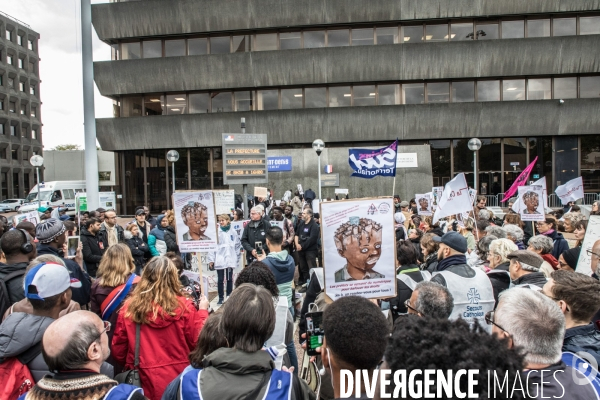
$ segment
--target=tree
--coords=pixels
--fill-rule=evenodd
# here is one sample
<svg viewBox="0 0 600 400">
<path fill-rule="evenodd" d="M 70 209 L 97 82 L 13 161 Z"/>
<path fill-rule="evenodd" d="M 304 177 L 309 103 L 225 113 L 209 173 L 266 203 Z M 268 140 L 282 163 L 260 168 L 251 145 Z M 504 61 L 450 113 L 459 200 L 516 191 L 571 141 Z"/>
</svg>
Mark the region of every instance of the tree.
<svg viewBox="0 0 600 400">
<path fill-rule="evenodd" d="M 80 145 L 76 144 L 65 144 L 61 145 L 58 145 L 51 150 L 60 151 L 78 150 L 82 150 L 81 149 Z"/>
</svg>

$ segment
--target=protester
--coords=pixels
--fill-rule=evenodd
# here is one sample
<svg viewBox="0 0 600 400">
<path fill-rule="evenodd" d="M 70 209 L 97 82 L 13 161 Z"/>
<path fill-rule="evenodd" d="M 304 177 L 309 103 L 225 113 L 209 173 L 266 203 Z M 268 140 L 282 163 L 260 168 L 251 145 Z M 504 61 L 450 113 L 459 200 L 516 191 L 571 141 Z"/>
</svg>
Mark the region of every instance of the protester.
<svg viewBox="0 0 600 400">
<path fill-rule="evenodd" d="M 168 252 L 164 255 L 171 260 L 177 269 L 179 280 L 181 284 L 182 288 L 181 290 L 184 296 L 185 296 L 192 300 L 196 308 L 199 309 L 200 302 L 202 301 L 202 294 L 200 286 L 200 283 L 184 274 L 184 263 L 180 256 L 173 252 Z"/>
<path fill-rule="evenodd" d="M 585 215 L 584 215 L 579 212 L 575 212 L 571 211 L 573 212 L 568 212 L 564 214 L 562 218 L 564 222 L 565 232 L 569 233 L 573 233 L 575 230 L 575 225 L 579 222 L 586 219 Z"/>
<path fill-rule="evenodd" d="M 82 307 L 86 307 L 90 300 L 91 284 L 91 280 L 90 276 L 83 267 L 82 243 L 81 242 L 74 259 L 64 257 L 64 246 L 67 239 L 65 226 L 63 222 L 55 219 L 47 219 L 39 223 L 36 227 L 36 236 L 39 242 L 37 249 L 38 256 L 45 255 L 50 255 L 58 257 L 62 259 L 71 277 L 81 283 L 81 287 L 73 288 L 72 293 L 72 298 Z"/>
<path fill-rule="evenodd" d="M 600 215 L 600 201 L 594 201 L 592 205 L 592 207 L 590 215 Z"/>
<path fill-rule="evenodd" d="M 115 211 L 109 210 L 104 213 L 104 218 L 100 220 L 103 221 L 100 229 L 102 237 L 104 241 L 104 248 L 106 249 L 124 240 L 124 230 L 117 222 L 117 215 Z"/>
<path fill-rule="evenodd" d="M 283 235 L 282 249 L 286 250 L 290 256 L 294 251 L 294 244 L 295 234 L 294 225 L 291 221 L 284 217 L 284 212 L 282 207 L 275 206 L 272 209 L 273 216 L 272 221 L 283 223 L 280 227 L 282 229 Z"/>
<path fill-rule="evenodd" d="M 142 238 L 145 243 L 148 244 L 148 236 L 152 228 L 150 223 L 146 221 L 146 214 L 143 207 L 136 210 L 135 215 L 135 220 L 134 222 L 137 226 L 139 230 L 142 234 Z"/>
<path fill-rule="evenodd" d="M 557 231 L 557 223 L 555 218 L 546 214 L 545 221 L 537 221 L 536 226 L 537 231 L 541 234 L 549 237 L 553 242 L 553 249 L 551 253 L 554 258 L 558 259 L 559 255 L 570 247 L 567 242 L 564 238 L 562 234 Z"/>
<path fill-rule="evenodd" d="M 478 209 L 476 210 L 478 218 L 481 220 L 489 221 L 490 223 L 494 222 L 492 220 L 492 214 L 490 210 L 484 209 Z"/>
<path fill-rule="evenodd" d="M 561 350 L 565 334 L 565 318 L 560 309 L 553 300 L 537 291 L 520 288 L 514 288 L 505 291 L 501 294 L 498 306 L 495 312 L 491 312 L 486 315 L 486 322 L 492 325 L 492 331 L 496 336 L 507 339 L 503 342 L 511 349 L 516 349 L 520 348 L 525 358 L 525 369 L 523 373 L 523 380 L 528 382 L 536 398 L 560 398 L 567 394 L 569 399 L 592 399 L 598 397 L 591 383 L 580 373 L 561 361 Z"/>
<path fill-rule="evenodd" d="M 97 269 L 105 250 L 104 241 L 100 230 L 101 224 L 99 220 L 95 218 L 91 218 L 87 220 L 85 225 L 82 229 L 80 240 L 82 244 L 83 258 L 84 259 L 88 274 L 92 277 L 96 277 Z"/>
<path fill-rule="evenodd" d="M 229 215 L 225 214 L 220 214 L 217 219 L 219 225 L 218 236 L 218 244 L 217 251 L 209 252 L 207 257 L 207 261 L 211 270 L 216 270 L 218 279 L 217 287 L 219 299 L 217 304 L 220 305 L 225 301 L 225 295 L 229 297 L 233 289 L 233 270 L 239 266 L 241 255 L 241 244 L 239 236 L 234 229 L 231 229 L 231 224 Z M 224 284 L 226 280 L 226 294 L 224 291 Z"/>
<path fill-rule="evenodd" d="M 35 225 L 32 223 L 28 221 L 23 221 L 21 222 L 15 226 L 15 229 L 19 230 L 20 229 L 25 231 L 26 232 L 35 240 L 35 234 L 36 236 L 35 229 Z"/>
<path fill-rule="evenodd" d="M 509 270 L 510 262 L 508 255 L 518 250 L 517 246 L 509 239 L 496 239 L 490 243 L 488 255 L 489 266 L 490 270 L 487 274 L 493 288 L 495 302 L 497 304 L 499 294 L 510 287 L 511 283 L 511 278 Z"/>
<path fill-rule="evenodd" d="M 479 371 L 474 377 L 476 384 L 471 390 L 481 399 L 508 398 L 519 400 L 527 398 L 524 391 L 515 390 L 510 396 L 512 383 L 521 381 L 517 376 L 523 366 L 523 356 L 515 349 L 509 349 L 504 342 L 488 334 L 480 327 L 471 327 L 462 320 L 452 321 L 427 317 L 421 318 L 410 316 L 403 320 L 401 324 L 397 324 L 387 345 L 381 370 L 391 370 L 391 376 L 395 375 L 396 371 L 406 371 L 407 376 L 413 371 L 435 370 L 445 372 L 452 371 L 454 376 L 465 369 Z M 382 384 L 375 385 L 375 399 L 390 398 L 397 384 L 391 378 L 386 386 Z M 495 372 L 499 372 L 498 379 L 507 379 L 511 384 L 499 389 L 494 385 Z M 467 379 L 460 379 L 460 388 L 455 388 L 454 393 L 462 393 L 466 396 L 468 390 Z M 386 394 L 379 392 L 383 386 Z M 442 389 L 438 380 L 438 390 Z M 457 398 L 453 396 L 437 398 Z M 426 378 L 422 378 L 423 383 L 427 382 Z M 414 389 L 419 382 L 415 381 Z M 431 379 L 435 383 L 435 376 Z M 430 394 L 436 390 L 429 390 Z"/>
<path fill-rule="evenodd" d="M 167 248 L 167 252 L 173 252 L 180 255 L 179 247 L 177 243 L 175 227 L 176 224 L 174 212 L 173 210 L 169 210 L 164 214 L 168 224 L 164 232 L 164 238 Z"/>
<path fill-rule="evenodd" d="M 110 323 L 104 322 L 96 315 L 88 311 L 77 311 L 52 322 L 45 330 L 43 334 L 42 349 L 44 360 L 50 370 L 59 372 L 44 377 L 27 393 L 26 400 L 50 399 L 105 399 L 107 394 L 115 389 L 125 394 L 123 398 L 127 398 L 131 400 L 141 400 L 146 399 L 143 394 L 143 390 L 134 386 L 118 383 L 105 375 L 101 374 L 101 368 L 110 353 L 109 342 L 107 335 L 111 328 Z"/>
<path fill-rule="evenodd" d="M 257 259 L 258 254 L 256 249 L 257 243 L 261 244 L 263 252 L 268 252 L 265 235 L 270 225 L 265 219 L 261 217 L 261 210 L 257 207 L 253 207 L 250 211 L 250 220 L 244 229 L 242 234 L 241 243 L 242 246 L 246 252 L 246 256 L 247 264 L 249 264 Z"/>
<path fill-rule="evenodd" d="M 416 285 L 421 282 L 431 280 L 431 273 L 428 271 L 421 271 L 417 263 L 417 254 L 413 245 L 407 241 L 399 241 L 396 246 L 396 255 L 398 268 L 396 270 L 397 296 L 389 300 L 393 319 L 395 321 L 400 315 L 408 312 L 405 303 L 411 296 Z"/>
<path fill-rule="evenodd" d="M 0 242 L 0 246 L 5 256 L 6 263 L 0 263 L 0 277 L 1 285 L 6 288 L 8 299 L 11 302 L 0 309 L 0 315 L 3 315 L 6 310 L 10 305 L 20 301 L 24 298 L 24 294 L 22 282 L 28 263 L 37 256 L 37 250 L 33 239 L 25 230 L 15 229 L 7 232 L 3 235 Z M 3 290 L 0 290 L 0 294 L 3 294 Z"/>
<path fill-rule="evenodd" d="M 136 326 L 140 329 L 139 359 L 140 363 L 138 368 L 145 395 L 152 400 L 159 400 L 168 384 L 188 365 L 187 355 L 195 346 L 203 324 L 208 317 L 209 302 L 205 297 L 201 302 L 200 310 L 196 310 L 191 300 L 182 296 L 179 279 L 175 265 L 167 257 L 159 256 L 152 259 L 145 267 L 141 279 L 119 313 L 112 342 L 112 353 L 116 361 L 129 370 L 134 369 L 134 357 L 136 342 Z"/>
<path fill-rule="evenodd" d="M 467 261 L 468 265 L 474 268 L 479 268 L 486 273 L 490 271 L 488 258 L 489 252 L 489 247 L 492 242 L 498 238 L 492 235 L 486 235 L 477 242 L 476 258 L 472 257 L 468 257 Z"/>
<path fill-rule="evenodd" d="M 527 248 L 523 242 L 524 233 L 522 229 L 518 226 L 509 224 L 510 225 L 504 225 L 503 228 L 506 234 L 507 239 L 511 240 L 517 246 L 518 250 L 524 250 Z"/>
<path fill-rule="evenodd" d="M 168 219 L 166 219 L 164 215 L 160 214 L 157 219 L 157 224 L 150 232 L 148 236 L 148 247 L 150 251 L 150 256 L 159 256 L 164 255 L 167 251 L 167 245 L 165 239 L 165 232 L 168 225 Z"/>
<path fill-rule="evenodd" d="M 403 240 L 407 239 L 407 233 L 406 228 L 404 224 L 406 219 L 402 212 L 397 212 L 394 214 L 395 226 L 394 224 L 395 232 L 395 239 L 396 241 Z"/>
<path fill-rule="evenodd" d="M 574 233 L 576 241 L 575 246 L 577 247 L 581 247 L 586 233 L 588 222 L 587 220 L 582 220 L 577 222 L 574 224 L 575 230 L 574 228 Z"/>
<path fill-rule="evenodd" d="M 448 319 L 452 313 L 454 305 L 454 300 L 451 293 L 446 287 L 434 282 L 423 281 L 416 285 L 410 297 L 405 303 L 408 314 L 415 314 L 421 317 L 425 317 L 444 319 Z"/>
<path fill-rule="evenodd" d="M 486 196 L 480 195 L 478 195 L 476 201 L 476 208 L 479 210 L 485 210 L 486 208 L 487 199 Z"/>
<path fill-rule="evenodd" d="M 477 236 L 478 240 L 480 240 L 487 235 L 487 227 L 489 227 L 491 223 L 487 220 L 478 219 L 476 222 L 476 227 L 478 235 Z"/>
<path fill-rule="evenodd" d="M 581 247 L 576 247 L 565 251 L 559 256 L 558 265 L 559 269 L 569 271 L 575 271 L 577 267 L 579 256 L 581 251 Z"/>
<path fill-rule="evenodd" d="M 546 284 L 547 280 L 543 273 L 540 270 L 543 260 L 540 256 L 533 252 L 526 250 L 519 250 L 511 252 L 507 257 L 510 260 L 509 269 L 511 279 L 514 286 L 529 288 L 539 291 Z"/>
<path fill-rule="evenodd" d="M 341 371 L 363 371 L 371 376 L 382 360 L 388 338 L 390 333 L 386 319 L 375 304 L 364 298 L 355 296 L 349 296 L 337 300 L 326 309 L 323 314 L 323 324 L 324 338 L 320 351 L 324 369 L 330 373 L 335 398 L 339 400 L 342 390 L 340 386 Z M 359 398 L 353 387 L 349 398 Z M 360 392 L 365 393 L 364 380 Z"/>
<path fill-rule="evenodd" d="M 103 223 L 105 219 L 105 215 L 106 211 L 104 208 L 100 207 L 96 209 L 97 217 L 98 220 L 102 223 Z"/>
<path fill-rule="evenodd" d="M 503 227 L 506 227 L 508 225 L 515 225 L 523 230 L 523 243 L 527 246 L 528 241 L 534 234 L 535 229 L 534 228 L 534 222 L 530 221 L 524 223 L 521 219 L 520 214 L 512 212 L 513 213 L 506 214 Z"/>
<path fill-rule="evenodd" d="M 465 238 L 467 242 L 467 248 L 469 253 L 473 252 L 476 248 L 476 242 L 474 236 L 472 232 L 474 228 L 474 219 L 469 218 L 464 221 L 464 226 L 462 227 L 459 226 L 459 231 Z"/>
<path fill-rule="evenodd" d="M 290 202 L 290 204 L 293 208 L 293 214 L 295 215 L 299 215 L 302 210 L 303 204 L 303 200 L 298 190 L 294 191 L 294 196 Z"/>
<path fill-rule="evenodd" d="M 558 269 L 558 261 L 551 253 L 554 248 L 554 244 L 551 238 L 547 236 L 543 235 L 537 235 L 532 237 L 529 241 L 527 250 L 534 252 L 542 257 L 544 261 L 540 269 L 544 274 L 548 279 L 550 275 L 554 270 Z"/>
<path fill-rule="evenodd" d="M 131 252 L 134 261 L 135 267 L 135 273 L 140 276 L 146 261 L 150 253 L 148 245 L 143 241 L 142 235 L 137 225 L 138 224 L 129 224 L 126 228 L 124 235 L 125 241 Z"/>
<path fill-rule="evenodd" d="M 420 229 L 425 233 L 431 233 L 440 237 L 444 234 L 443 230 L 440 225 L 439 222 L 433 223 L 433 217 L 429 216 L 425 216 L 422 221 L 421 224 Z"/>
<path fill-rule="evenodd" d="M 306 290 L 306 284 L 309 278 L 310 270 L 317 267 L 316 262 L 318 250 L 318 240 L 320 236 L 320 228 L 313 218 L 313 210 L 307 207 L 303 212 L 303 219 L 299 224 L 297 231 L 296 229 L 295 243 L 299 259 L 299 268 L 298 266 L 299 276 L 298 281 L 303 290 Z"/>
<path fill-rule="evenodd" d="M 40 221 L 46 220 L 51 218 L 51 214 L 53 210 L 53 208 L 49 206 L 42 206 L 37 209 L 37 211 L 41 214 L 40 217 Z"/>
<path fill-rule="evenodd" d="M 281 296 L 287 297 L 291 315 L 295 316 L 294 307 L 293 290 L 292 286 L 295 272 L 295 264 L 293 259 L 282 246 L 284 236 L 282 231 L 278 226 L 273 226 L 266 232 L 266 242 L 269 249 L 269 256 L 261 255 L 258 259 L 266 265 L 270 269 L 274 276 Z"/>
<path fill-rule="evenodd" d="M 430 233 L 425 233 L 420 241 L 420 249 L 425 262 L 421 265 L 421 269 L 426 270 L 432 273 L 436 271 L 438 261 L 437 254 L 439 247 L 438 243 L 433 240 L 434 234 Z"/>
<path fill-rule="evenodd" d="M 50 371 L 41 353 L 41 348 L 37 347 L 45 331 L 54 320 L 58 319 L 61 311 L 67 308 L 71 300 L 71 287 L 76 287 L 81 284 L 72 279 L 63 265 L 44 263 L 36 266 L 27 272 L 23 285 L 25 297 L 29 300 L 33 310 L 31 314 L 20 312 L 11 313 L 0 325 L 0 360 L 4 361 L 8 358 L 26 355 L 26 364 L 36 383 L 50 372 Z"/>
<path fill-rule="evenodd" d="M 494 225 L 490 225 L 485 229 L 486 233 L 486 235 L 491 235 L 496 237 L 500 239 L 501 238 L 505 238 L 507 237 L 506 232 L 502 227 Z"/>
</svg>

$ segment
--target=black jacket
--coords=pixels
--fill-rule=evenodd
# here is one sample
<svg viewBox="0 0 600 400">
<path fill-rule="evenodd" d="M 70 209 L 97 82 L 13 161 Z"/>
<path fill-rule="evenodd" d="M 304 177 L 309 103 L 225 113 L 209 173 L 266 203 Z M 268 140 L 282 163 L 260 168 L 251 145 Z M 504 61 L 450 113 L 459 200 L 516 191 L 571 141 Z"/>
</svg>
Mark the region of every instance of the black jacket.
<svg viewBox="0 0 600 400">
<path fill-rule="evenodd" d="M 568 352 L 577 353 L 582 351 L 591 354 L 595 359 L 597 365 L 600 365 L 600 331 L 596 323 L 591 323 L 586 325 L 566 329 L 562 350 L 564 352 Z"/>
<path fill-rule="evenodd" d="M 435 272 L 438 263 L 437 258 L 437 253 L 433 253 L 429 255 L 428 255 L 426 259 L 425 260 L 424 265 L 422 265 L 422 269 L 425 270 L 429 271 L 431 273 Z"/>
<path fill-rule="evenodd" d="M 506 273 L 500 271 L 504 271 L 508 272 L 510 263 L 506 262 L 499 265 L 491 271 L 487 273 L 488 278 L 489 278 L 492 285 L 494 298 L 497 306 L 498 301 L 498 297 L 501 292 L 509 288 L 511 282 L 510 275 Z M 493 272 L 497 271 L 499 272 Z"/>
<path fill-rule="evenodd" d="M 304 221 L 299 222 L 298 229 L 296 232 L 296 236 L 298 237 L 298 243 L 301 247 L 301 251 L 305 252 L 312 251 L 318 251 L 318 240 L 320 236 L 320 228 L 313 218 L 307 225 Z"/>
<path fill-rule="evenodd" d="M 40 243 L 37 247 L 37 252 L 38 256 L 48 254 L 56 256 L 60 258 L 64 261 L 66 267 L 69 271 L 71 278 L 78 279 L 81 283 L 81 288 L 72 288 L 72 300 L 78 303 L 82 306 L 86 305 L 90 302 L 91 286 L 92 284 L 91 279 L 87 272 L 82 269 L 74 260 L 63 257 L 60 251 L 49 245 Z"/>
<path fill-rule="evenodd" d="M 150 251 L 148 245 L 143 241 L 141 237 L 137 236 L 133 236 L 129 230 L 125 234 L 125 242 L 130 249 L 134 260 L 134 263 L 136 267 L 136 271 L 140 272 L 145 265 L 145 260 Z"/>
<path fill-rule="evenodd" d="M 100 229 L 102 240 L 103 238 L 104 248 L 107 249 L 108 247 L 108 240 L 107 231 L 105 226 L 103 222 Z M 124 228 L 122 227 L 118 224 L 116 224 L 117 234 L 117 241 L 120 242 L 124 241 Z"/>
<path fill-rule="evenodd" d="M 82 227 L 80 238 L 82 245 L 83 258 L 86 265 L 88 274 L 92 277 L 96 277 L 96 273 L 100 262 L 104 253 L 105 246 L 104 245 L 104 235 L 99 231 L 96 235 L 92 235 L 88 230 Z"/>
<path fill-rule="evenodd" d="M 554 246 L 552 252 L 551 252 L 554 257 L 558 260 L 559 257 L 564 251 L 569 249 L 569 247 L 568 243 L 564 237 L 561 233 L 555 230 L 552 234 L 548 235 L 547 236 L 551 238 L 554 242 Z"/>
<path fill-rule="evenodd" d="M 167 248 L 167 252 L 174 252 L 179 255 L 180 251 L 177 243 L 175 229 L 171 226 L 167 226 L 167 227 L 164 232 L 164 238 Z"/>
<path fill-rule="evenodd" d="M 21 271 L 23 272 L 23 275 L 16 277 L 5 283 L 7 288 L 10 302 L 13 304 L 23 299 L 24 298 L 23 281 L 28 263 L 22 262 L 23 263 L 9 264 L 0 263 L 0 278 L 4 278 L 8 275 L 14 272 Z"/>
<path fill-rule="evenodd" d="M 404 304 L 406 300 L 410 299 L 413 292 L 414 291 L 401 280 L 397 278 L 396 280 L 397 284 L 397 296 L 390 300 L 390 309 L 392 313 L 393 320 L 395 321 L 400 314 L 406 314 L 408 311 Z M 405 266 L 401 266 L 397 271 L 397 276 L 401 275 L 406 275 L 408 276 L 418 283 L 424 280 L 421 271 L 417 265 L 407 265 Z"/>
<path fill-rule="evenodd" d="M 513 281 L 513 285 L 533 285 L 537 286 L 541 289 L 546 284 L 547 280 L 545 276 L 542 272 L 531 272 Z"/>
<path fill-rule="evenodd" d="M 262 219 L 258 221 L 250 221 L 246 226 L 243 231 L 241 240 L 241 244 L 244 249 L 247 253 L 247 258 L 251 257 L 251 253 L 255 248 L 255 242 L 261 242 L 263 247 L 263 251 L 268 255 L 268 249 L 266 245 L 266 231 L 269 229 L 270 225 L 265 219 Z"/>
</svg>

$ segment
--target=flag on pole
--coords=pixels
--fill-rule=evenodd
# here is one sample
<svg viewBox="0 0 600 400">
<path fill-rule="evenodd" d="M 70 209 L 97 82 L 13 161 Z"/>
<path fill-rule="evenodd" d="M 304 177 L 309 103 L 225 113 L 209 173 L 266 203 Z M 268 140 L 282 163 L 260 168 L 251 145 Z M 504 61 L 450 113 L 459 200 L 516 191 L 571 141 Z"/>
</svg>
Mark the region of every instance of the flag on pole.
<svg viewBox="0 0 600 400">
<path fill-rule="evenodd" d="M 555 192 L 560 199 L 563 205 L 567 204 L 571 201 L 575 201 L 584 197 L 584 193 L 582 177 L 578 177 L 569 181 L 563 185 L 557 187 Z"/>
<path fill-rule="evenodd" d="M 433 220 L 434 225 L 439 219 L 452 215 L 470 211 L 473 207 L 472 201 L 470 200 L 468 184 L 467 185 L 464 173 L 460 173 L 446 184 L 434 215 Z"/>
<path fill-rule="evenodd" d="M 375 176 L 395 176 L 396 172 L 397 144 L 397 140 L 386 147 L 374 150 L 370 149 L 349 149 L 349 165 L 354 171 L 351 176 L 366 178 L 372 178 Z"/>
<path fill-rule="evenodd" d="M 511 198 L 517 191 L 517 188 L 526 184 L 528 177 L 536 162 L 538 158 L 536 155 L 536 158 L 524 169 L 511 186 L 507 192 L 506 190 L 504 197 L 501 202 L 504 202 Z"/>
</svg>

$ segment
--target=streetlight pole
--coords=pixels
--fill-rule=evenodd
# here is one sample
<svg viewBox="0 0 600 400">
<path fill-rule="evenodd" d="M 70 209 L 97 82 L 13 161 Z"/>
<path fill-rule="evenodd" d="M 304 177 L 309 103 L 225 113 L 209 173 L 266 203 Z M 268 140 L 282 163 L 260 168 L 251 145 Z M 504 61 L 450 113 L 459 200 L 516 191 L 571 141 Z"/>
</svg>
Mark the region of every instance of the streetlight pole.
<svg viewBox="0 0 600 400">
<path fill-rule="evenodd" d="M 40 191 L 40 186 L 41 182 L 40 181 L 39 168 L 43 165 L 43 161 L 44 161 L 43 157 L 38 155 L 35 155 L 30 158 L 30 162 L 32 166 L 36 167 L 37 185 L 38 210 L 41 206 Z"/>
<path fill-rule="evenodd" d="M 174 194 L 175 192 L 175 162 L 177 162 L 179 158 L 179 153 L 175 150 L 170 150 L 167 154 L 167 158 L 172 164 L 172 188 Z"/>
<path fill-rule="evenodd" d="M 318 156 L 318 192 L 319 200 L 320 202 L 322 198 L 321 195 L 321 166 L 320 157 L 321 153 L 325 147 L 324 141 L 320 139 L 316 139 L 312 144 L 312 147 L 316 152 Z"/>
<path fill-rule="evenodd" d="M 481 148 L 482 144 L 480 140 L 476 138 L 471 138 L 468 143 L 468 148 L 473 152 L 474 162 L 473 160 L 474 176 L 474 188 L 477 192 L 479 195 L 479 190 L 477 184 L 477 151 Z"/>
<path fill-rule="evenodd" d="M 242 208 L 244 215 L 246 218 L 249 214 L 249 210 L 247 210 L 248 200 L 248 187 L 246 183 L 244 183 L 243 186 L 243 195 Z M 245 120 L 245 118 L 241 118 L 241 134 L 245 134 L 246 125 Z"/>
</svg>

